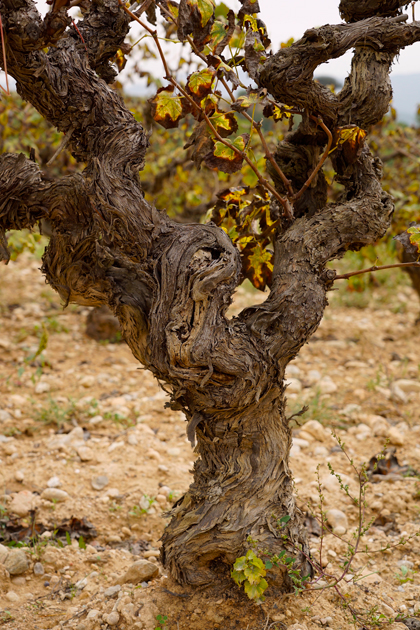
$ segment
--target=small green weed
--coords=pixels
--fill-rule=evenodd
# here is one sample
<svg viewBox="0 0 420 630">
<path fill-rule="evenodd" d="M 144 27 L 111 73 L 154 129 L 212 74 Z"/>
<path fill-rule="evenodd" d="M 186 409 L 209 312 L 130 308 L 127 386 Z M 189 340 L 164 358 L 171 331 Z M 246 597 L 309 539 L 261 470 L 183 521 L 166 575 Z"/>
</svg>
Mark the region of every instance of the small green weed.
<svg viewBox="0 0 420 630">
<path fill-rule="evenodd" d="M 148 514 L 150 509 L 155 502 L 155 498 L 147 495 L 143 495 L 143 496 L 140 500 L 139 505 L 133 506 L 129 513 L 131 516 L 140 517 L 141 515 Z"/>
<path fill-rule="evenodd" d="M 60 406 L 54 399 L 50 398 L 47 404 L 42 409 L 38 411 L 35 417 L 35 420 L 41 422 L 46 425 L 54 425 L 59 429 L 66 421 L 70 421 L 75 412 L 75 405 L 73 401 L 67 406 Z"/>
<path fill-rule="evenodd" d="M 395 577 L 401 586 L 402 585 L 414 581 L 414 575 L 418 572 L 416 571 L 411 569 L 404 565 L 403 564 L 400 568 L 400 572 L 395 574 Z"/>
<path fill-rule="evenodd" d="M 167 626 L 165 625 L 168 620 L 168 616 L 159 614 L 156 618 L 158 625 L 154 630 L 167 630 Z"/>
</svg>

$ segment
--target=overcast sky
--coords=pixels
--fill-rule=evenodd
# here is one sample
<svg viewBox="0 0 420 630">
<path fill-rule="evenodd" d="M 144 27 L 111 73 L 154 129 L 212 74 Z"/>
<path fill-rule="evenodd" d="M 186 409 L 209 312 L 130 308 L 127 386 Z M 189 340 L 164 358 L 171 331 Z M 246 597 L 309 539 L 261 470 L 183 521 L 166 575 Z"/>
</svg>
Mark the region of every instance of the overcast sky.
<svg viewBox="0 0 420 630">
<path fill-rule="evenodd" d="M 311 27 L 324 25 L 328 23 L 333 24 L 341 22 L 338 10 L 339 0 L 259 0 L 261 11 L 261 17 L 267 25 L 268 31 L 273 43 L 273 51 L 277 50 L 281 41 L 286 41 L 291 37 L 298 39 L 302 36 L 305 30 Z M 393 75 L 420 73 L 420 42 L 402 51 L 393 68 Z M 322 66 L 317 70 L 316 75 L 327 74 L 343 80 L 348 73 L 351 62 L 351 52 Z M 224 0 L 225 4 L 237 10 L 240 6 L 239 0 Z M 44 0 L 39 0 L 37 4 L 40 10 L 44 13 L 49 9 Z M 417 17 L 420 21 L 420 6 L 417 6 Z M 4 85 L 4 77 L 0 72 L 0 79 Z M 134 27 L 137 32 L 140 27 L 136 23 Z M 120 78 L 124 84 L 124 73 L 123 73 Z"/>
<path fill-rule="evenodd" d="M 291 37 L 298 39 L 302 36 L 305 30 L 309 28 L 326 24 L 334 24 L 342 22 L 338 10 L 339 0 L 259 0 L 261 11 L 261 17 L 266 24 L 268 31 L 273 43 L 273 50 L 277 50 L 280 42 L 286 41 Z M 420 73 L 420 42 L 402 51 L 398 62 L 394 64 L 394 74 L 405 74 Z M 344 79 L 349 70 L 351 62 L 351 53 L 336 60 L 330 61 L 327 67 L 323 67 L 324 73 L 332 74 Z M 224 0 L 227 5 L 233 8 L 240 6 L 238 0 Z M 418 6 L 416 18 L 420 20 L 420 6 Z M 409 14 L 411 19 L 411 7 Z"/>
</svg>

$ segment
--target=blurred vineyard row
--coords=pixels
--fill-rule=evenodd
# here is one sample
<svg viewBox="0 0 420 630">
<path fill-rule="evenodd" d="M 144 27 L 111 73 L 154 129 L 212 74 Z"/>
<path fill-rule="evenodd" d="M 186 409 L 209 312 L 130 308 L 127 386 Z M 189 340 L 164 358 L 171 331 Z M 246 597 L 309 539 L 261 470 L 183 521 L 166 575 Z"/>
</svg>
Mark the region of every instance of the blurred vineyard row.
<svg viewBox="0 0 420 630">
<path fill-rule="evenodd" d="M 187 118 L 179 128 L 165 129 L 156 124 L 150 115 L 150 105 L 146 99 L 123 97 L 136 118 L 150 131 L 150 145 L 141 179 L 146 198 L 175 219 L 184 222 L 205 221 L 217 200 L 217 195 L 224 189 L 241 184 L 253 188 L 257 185 L 256 177 L 248 165 L 241 172 L 231 175 L 210 169 L 204 164 L 198 169 L 187 143 L 193 131 L 193 124 Z M 388 264 L 396 259 L 396 244 L 393 237 L 407 228 L 410 222 L 420 222 L 420 128 L 398 123 L 395 110 L 391 110 L 390 114 L 372 129 L 369 139 L 372 152 L 381 159 L 384 165 L 384 189 L 395 197 L 396 207 L 392 227 L 381 241 L 356 253 L 348 252 L 343 263 L 345 269 L 357 270 L 373 264 Z M 0 103 L 0 152 L 22 152 L 38 162 L 46 178 L 56 178 L 83 170 L 84 164 L 78 164 L 66 149 L 59 151 L 62 135 L 16 94 L 3 97 Z M 41 235 L 16 232 L 8 235 L 13 260 L 26 248 L 32 251 L 39 250 L 44 244 Z M 264 129 L 267 142 L 273 153 L 277 142 L 289 131 L 290 119 L 276 122 L 264 120 Z M 257 138 L 251 138 L 250 154 L 260 170 L 265 171 L 265 160 Z M 347 289 L 351 291 L 363 291 L 372 280 L 369 276 L 356 276 L 349 281 Z M 335 200 L 341 191 L 334 182 L 334 174 L 327 161 L 326 171 L 330 200 Z M 258 110 L 253 114 L 258 117 Z"/>
</svg>

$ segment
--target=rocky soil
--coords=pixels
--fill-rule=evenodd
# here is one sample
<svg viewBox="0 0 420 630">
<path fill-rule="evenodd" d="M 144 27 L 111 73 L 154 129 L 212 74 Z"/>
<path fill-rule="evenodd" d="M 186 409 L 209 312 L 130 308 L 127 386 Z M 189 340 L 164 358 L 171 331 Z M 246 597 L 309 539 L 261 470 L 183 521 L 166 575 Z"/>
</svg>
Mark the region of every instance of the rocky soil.
<svg viewBox="0 0 420 630">
<path fill-rule="evenodd" d="M 145 370 L 141 370 L 124 344 L 100 344 L 85 336 L 87 309 L 71 306 L 64 311 L 38 271 L 39 261 L 26 254 L 0 271 L 0 552 L 0 626 L 21 629 L 214 630 L 314 629 L 324 627 L 340 630 L 352 627 L 351 617 L 342 605 L 350 603 L 365 618 L 365 628 L 377 621 L 393 629 L 420 628 L 420 553 L 419 480 L 420 462 L 420 328 L 414 326 L 419 304 L 410 287 L 376 288 L 364 309 L 353 307 L 344 287 L 335 296 L 318 332 L 289 368 L 288 398 L 291 415 L 307 404 L 308 412 L 297 418 L 291 460 L 299 502 L 303 510 L 320 516 L 318 482 L 322 483 L 323 507 L 331 532 L 322 537 L 315 520 L 308 517 L 312 554 L 323 568 L 311 590 L 302 594 L 277 595 L 269 586 L 264 604 L 254 605 L 232 581 L 198 592 L 178 586 L 169 579 L 159 561 L 160 538 L 172 504 L 188 487 L 195 455 L 187 439 L 183 415 L 164 408 L 168 396 Z M 349 459 L 358 470 L 386 445 L 393 448 L 370 474 L 366 494 L 365 523 L 372 523 L 359 545 L 355 558 L 337 590 L 324 587 L 343 572 L 358 527 L 359 509 L 347 492 L 358 497 L 359 479 Z M 239 290 L 231 312 L 266 296 Z M 345 455 L 335 439 L 345 441 Z M 340 475 L 341 483 L 332 475 L 331 469 Z"/>
</svg>

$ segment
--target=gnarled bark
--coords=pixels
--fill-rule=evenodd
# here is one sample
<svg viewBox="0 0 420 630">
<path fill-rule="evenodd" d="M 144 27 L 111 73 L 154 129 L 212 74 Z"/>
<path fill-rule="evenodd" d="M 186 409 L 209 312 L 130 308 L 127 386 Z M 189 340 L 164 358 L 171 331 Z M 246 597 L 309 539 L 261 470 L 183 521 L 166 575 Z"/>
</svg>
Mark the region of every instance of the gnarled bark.
<svg viewBox="0 0 420 630">
<path fill-rule="evenodd" d="M 116 0 L 97 0 L 79 26 L 89 54 L 72 28 L 47 52 L 43 51 L 53 18 L 40 19 L 32 0 L 0 0 L 0 11 L 5 25 L 9 71 L 16 79 L 18 92 L 69 138 L 68 146 L 78 159 L 87 163 L 84 173 L 52 182 L 44 180 L 37 166 L 23 156 L 0 155 L 0 229 L 2 258 L 7 259 L 5 232 L 12 228 L 30 227 L 42 220 L 49 220 L 53 232 L 43 259 L 43 273 L 65 301 L 96 306 L 108 305 L 119 320 L 124 337 L 135 357 L 151 370 L 171 395 L 171 407 L 185 411 L 189 439 L 198 442 L 193 486 L 175 507 L 163 540 L 162 560 L 180 582 L 198 585 L 209 583 L 229 569 L 236 557 L 245 551 L 249 534 L 266 547 L 277 552 L 283 543 L 272 517 L 289 516 L 289 544 L 299 558 L 295 566 L 307 570 L 305 556 L 307 549 L 301 515 L 294 502 L 288 456 L 292 436 L 285 415 L 284 371 L 288 362 L 299 352 L 321 321 L 335 272 L 326 270 L 327 262 L 380 237 L 388 227 L 394 204 L 380 186 L 381 168 L 364 144 L 351 160 L 338 147 L 333 156 L 335 170 L 345 190 L 339 203 L 327 205 L 322 171 L 296 207 L 296 220 L 283 222 L 276 235 L 273 285 L 268 300 L 230 320 L 225 315 L 241 276 L 240 255 L 224 231 L 212 225 L 177 224 L 144 200 L 138 172 L 143 165 L 148 137 L 117 95 L 98 74 L 110 80 L 109 62 L 129 25 Z M 361 46 L 375 50 L 385 86 L 382 101 L 390 98 L 386 80 L 390 57 L 403 45 L 420 38 L 420 24 L 407 25 L 395 19 L 371 18 L 360 23 L 310 30 L 300 41 L 269 59 L 261 75 L 261 84 L 283 102 L 304 108 L 335 125 L 349 114 L 363 126 L 369 124 L 376 66 L 372 56 L 363 52 Z M 291 157 L 289 177 L 297 189 L 317 161 L 326 138 L 308 117 L 278 150 L 278 161 L 283 164 Z M 341 98 L 312 82 L 315 66 L 339 55 L 358 45 L 352 76 Z M 364 101 L 354 115 L 352 102 Z M 56 15 L 65 24 L 65 11 Z"/>
</svg>

